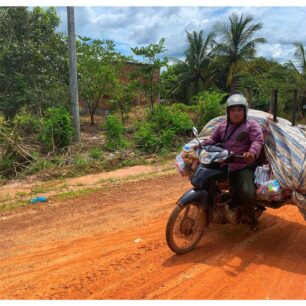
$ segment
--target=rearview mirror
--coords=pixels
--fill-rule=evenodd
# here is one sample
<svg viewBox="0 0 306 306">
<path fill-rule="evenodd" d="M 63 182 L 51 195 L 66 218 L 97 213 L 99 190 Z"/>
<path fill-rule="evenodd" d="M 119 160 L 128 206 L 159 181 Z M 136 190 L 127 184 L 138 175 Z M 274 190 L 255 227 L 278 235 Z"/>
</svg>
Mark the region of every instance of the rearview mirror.
<svg viewBox="0 0 306 306">
<path fill-rule="evenodd" d="M 193 127 L 192 130 L 195 137 L 198 137 L 198 131 L 196 127 Z"/>
</svg>

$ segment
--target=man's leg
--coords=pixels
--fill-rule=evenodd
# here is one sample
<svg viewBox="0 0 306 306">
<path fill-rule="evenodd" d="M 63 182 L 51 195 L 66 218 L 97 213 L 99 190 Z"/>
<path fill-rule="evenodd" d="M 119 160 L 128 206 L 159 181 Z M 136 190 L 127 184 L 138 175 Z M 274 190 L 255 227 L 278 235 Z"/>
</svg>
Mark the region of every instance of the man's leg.
<svg viewBox="0 0 306 306">
<path fill-rule="evenodd" d="M 234 171 L 229 174 L 231 188 L 233 192 L 233 205 L 239 205 L 246 216 L 251 225 L 251 229 L 257 230 L 258 225 L 257 220 L 255 217 L 256 195 L 256 187 L 254 181 L 253 175 L 254 175 L 253 167 L 247 167 L 240 170 Z"/>
</svg>

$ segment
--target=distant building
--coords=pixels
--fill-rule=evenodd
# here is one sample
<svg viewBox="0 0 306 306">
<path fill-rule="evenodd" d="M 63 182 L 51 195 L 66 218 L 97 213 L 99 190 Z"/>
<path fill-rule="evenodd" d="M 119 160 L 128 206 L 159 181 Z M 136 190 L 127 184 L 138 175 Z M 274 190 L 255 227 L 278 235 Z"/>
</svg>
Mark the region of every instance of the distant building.
<svg viewBox="0 0 306 306">
<path fill-rule="evenodd" d="M 126 62 L 125 66 L 123 67 L 122 72 L 119 78 L 122 83 L 127 84 L 129 81 L 131 76 L 130 75 L 136 72 L 139 68 L 140 67 L 147 64 L 138 63 L 132 62 Z M 100 99 L 98 107 L 96 111 L 96 114 L 100 114 L 107 115 L 112 107 L 111 106 L 107 101 L 111 99 L 112 97 L 108 95 L 105 95 Z M 134 106 L 150 104 L 149 98 L 140 93 L 133 99 L 132 104 Z M 80 104 L 81 112 L 84 114 L 88 113 L 85 102 L 81 100 L 79 103 Z M 154 74 L 154 80 L 159 82 L 160 78 L 160 71 L 156 70 Z M 159 103 L 159 96 L 155 98 L 155 103 Z"/>
</svg>

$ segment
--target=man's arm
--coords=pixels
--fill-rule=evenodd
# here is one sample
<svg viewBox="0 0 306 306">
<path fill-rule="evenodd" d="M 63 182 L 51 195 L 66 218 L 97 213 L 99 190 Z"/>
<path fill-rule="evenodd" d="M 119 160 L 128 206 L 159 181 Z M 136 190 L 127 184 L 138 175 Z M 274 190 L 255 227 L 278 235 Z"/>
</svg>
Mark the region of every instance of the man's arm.
<svg viewBox="0 0 306 306">
<path fill-rule="evenodd" d="M 252 163 L 253 162 L 258 158 L 263 147 L 264 142 L 263 135 L 262 131 L 259 125 L 256 121 L 252 121 L 249 132 L 250 142 L 251 144 L 249 149 L 247 153 L 244 154 L 245 159 L 248 163 Z"/>
<path fill-rule="evenodd" d="M 220 123 L 214 130 L 214 131 L 211 137 L 201 142 L 201 144 L 202 146 L 211 145 L 218 143 L 222 142 L 221 141 L 220 129 L 221 125 Z"/>
</svg>

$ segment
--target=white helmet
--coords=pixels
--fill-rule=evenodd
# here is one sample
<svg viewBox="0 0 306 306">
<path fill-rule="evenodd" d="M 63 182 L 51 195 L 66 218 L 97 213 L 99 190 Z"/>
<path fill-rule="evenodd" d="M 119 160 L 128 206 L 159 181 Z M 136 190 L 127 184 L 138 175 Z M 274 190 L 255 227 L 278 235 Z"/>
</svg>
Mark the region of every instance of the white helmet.
<svg viewBox="0 0 306 306">
<path fill-rule="evenodd" d="M 244 106 L 246 111 L 246 116 L 248 112 L 249 107 L 246 99 L 243 95 L 239 94 L 233 94 L 227 99 L 226 104 L 226 112 L 227 112 L 229 107 L 234 106 Z"/>
</svg>

